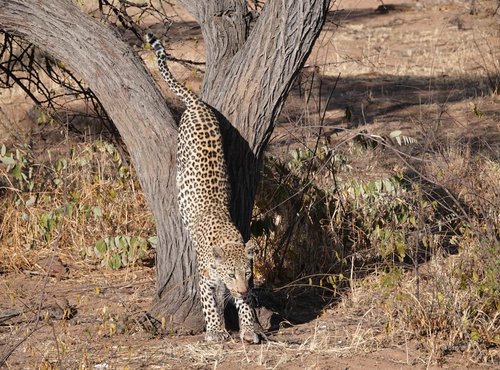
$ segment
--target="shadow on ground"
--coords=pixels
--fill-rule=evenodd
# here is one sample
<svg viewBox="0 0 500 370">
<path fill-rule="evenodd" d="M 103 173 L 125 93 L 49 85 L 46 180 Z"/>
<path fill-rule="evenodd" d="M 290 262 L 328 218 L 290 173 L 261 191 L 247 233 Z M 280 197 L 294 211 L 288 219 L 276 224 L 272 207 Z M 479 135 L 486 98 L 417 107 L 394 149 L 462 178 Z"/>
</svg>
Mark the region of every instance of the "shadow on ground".
<svg viewBox="0 0 500 370">
<path fill-rule="evenodd" d="M 444 105 L 463 101 L 490 94 L 492 89 L 485 78 L 475 77 L 452 77 L 444 75 L 439 77 L 399 75 L 368 74 L 356 76 L 342 77 L 319 76 L 310 72 L 302 72 L 290 94 L 291 97 L 302 97 L 311 91 L 321 99 L 326 102 L 331 94 L 331 98 L 326 111 L 351 109 L 351 115 L 350 121 L 352 125 L 370 124 L 376 122 L 377 118 L 382 116 L 386 119 L 396 120 L 406 118 L 405 109 L 411 107 L 421 107 L 427 105 Z M 296 111 L 297 117 L 303 110 L 303 106 Z M 493 79 L 500 80 L 500 75 L 496 75 Z M 316 80 L 311 84 L 311 78 Z"/>
</svg>

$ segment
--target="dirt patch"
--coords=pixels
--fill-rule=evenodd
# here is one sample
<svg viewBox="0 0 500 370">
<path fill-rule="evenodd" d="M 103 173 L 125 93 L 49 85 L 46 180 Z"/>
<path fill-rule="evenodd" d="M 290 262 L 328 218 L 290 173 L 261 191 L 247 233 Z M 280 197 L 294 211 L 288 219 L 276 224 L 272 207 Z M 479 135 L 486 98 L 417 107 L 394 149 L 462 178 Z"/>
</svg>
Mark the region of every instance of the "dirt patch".
<svg viewBox="0 0 500 370">
<path fill-rule="evenodd" d="M 29 274 L 10 274 L 2 276 L 0 299 L 0 336 L 4 352 L 21 340 L 26 339 L 11 355 L 6 365 L 10 369 L 41 368 L 148 369 L 232 369 L 236 368 L 257 369 L 283 368 L 292 369 L 362 369 L 380 367 L 387 369 L 434 368 L 461 368 L 465 366 L 457 353 L 437 362 L 435 356 L 421 351 L 418 343 L 408 338 L 387 336 L 385 325 L 373 308 L 340 306 L 326 312 L 317 319 L 305 324 L 283 328 L 269 336 L 269 341 L 259 345 L 250 345 L 239 342 L 236 335 L 232 341 L 220 344 L 211 344 L 203 342 L 203 335 L 154 337 L 144 331 L 138 320 L 150 306 L 154 291 L 154 274 L 151 268 L 130 269 L 126 271 L 108 273 L 98 270 L 79 273 L 70 265 L 70 273 L 62 280 Z M 66 304 L 72 311 L 66 319 L 56 316 L 51 306 Z M 6 318 L 7 312 L 18 314 L 14 317 Z M 471 369 L 475 366 L 469 363 L 466 367 Z"/>
</svg>

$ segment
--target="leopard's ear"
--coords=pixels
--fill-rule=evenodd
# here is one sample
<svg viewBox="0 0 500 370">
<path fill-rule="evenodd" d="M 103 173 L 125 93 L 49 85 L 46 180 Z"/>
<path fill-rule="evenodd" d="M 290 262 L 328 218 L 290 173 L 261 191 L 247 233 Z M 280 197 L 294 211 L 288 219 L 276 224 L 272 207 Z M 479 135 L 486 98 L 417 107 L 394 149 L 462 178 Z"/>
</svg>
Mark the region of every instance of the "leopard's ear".
<svg viewBox="0 0 500 370">
<path fill-rule="evenodd" d="M 246 242 L 246 250 L 248 259 L 253 259 L 254 251 L 254 250 L 256 247 L 256 246 L 255 242 L 251 239 Z"/>
<path fill-rule="evenodd" d="M 215 246 L 217 247 L 213 247 L 213 254 L 214 258 L 217 263 L 222 263 L 222 260 L 223 262 L 225 256 L 223 251 L 221 247 Z"/>
</svg>

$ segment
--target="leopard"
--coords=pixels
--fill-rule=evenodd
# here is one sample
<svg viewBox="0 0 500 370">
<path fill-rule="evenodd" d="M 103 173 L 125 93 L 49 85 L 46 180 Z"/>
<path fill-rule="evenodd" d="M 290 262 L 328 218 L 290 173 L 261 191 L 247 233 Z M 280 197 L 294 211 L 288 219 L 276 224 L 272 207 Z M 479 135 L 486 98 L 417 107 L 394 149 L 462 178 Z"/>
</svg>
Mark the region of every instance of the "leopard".
<svg viewBox="0 0 500 370">
<path fill-rule="evenodd" d="M 186 108 L 181 116 L 178 129 L 176 168 L 176 178 L 180 216 L 195 249 L 199 276 L 199 293 L 205 325 L 205 340 L 211 342 L 228 340 L 230 336 L 223 326 L 223 311 L 224 304 L 218 305 L 218 288 L 223 290 L 224 303 L 232 299 L 238 312 L 241 339 L 250 342 L 259 343 L 263 335 L 250 302 L 250 280 L 252 276 L 252 263 L 255 243 L 251 240 L 245 242 L 230 215 L 230 207 L 231 191 L 222 141 L 221 126 L 213 108 L 185 86 L 176 80 L 167 65 L 166 51 L 160 39 L 151 33 L 147 33 L 146 41 L 154 51 L 159 70 L 168 87 L 181 99 Z"/>
</svg>

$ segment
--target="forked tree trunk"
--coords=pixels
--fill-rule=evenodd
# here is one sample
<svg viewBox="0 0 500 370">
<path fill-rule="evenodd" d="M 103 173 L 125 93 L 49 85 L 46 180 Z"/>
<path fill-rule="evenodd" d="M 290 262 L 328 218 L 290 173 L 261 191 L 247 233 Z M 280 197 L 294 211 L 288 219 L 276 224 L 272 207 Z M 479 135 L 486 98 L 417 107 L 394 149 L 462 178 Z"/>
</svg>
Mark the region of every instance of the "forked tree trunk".
<svg viewBox="0 0 500 370">
<path fill-rule="evenodd" d="M 204 326 L 198 300 L 195 254 L 180 220 L 176 202 L 175 171 L 176 130 L 175 124 L 162 96 L 140 58 L 112 30 L 85 14 L 69 0 L 0 0 L 0 28 L 23 37 L 62 61 L 81 76 L 97 96 L 119 131 L 130 153 L 132 161 L 155 218 L 158 236 L 157 261 L 157 295 L 152 313 L 164 317 L 171 328 L 198 331 Z M 245 0 L 178 0 L 200 23 L 207 48 L 207 71 L 201 91 L 202 98 L 214 107 L 224 119 L 224 138 L 233 192 L 232 211 L 234 219 L 245 238 L 249 236 L 249 222 L 254 199 L 257 175 L 263 152 L 293 80 L 309 53 L 325 20 L 329 0 L 269 0 L 249 35 L 249 15 Z"/>
</svg>

